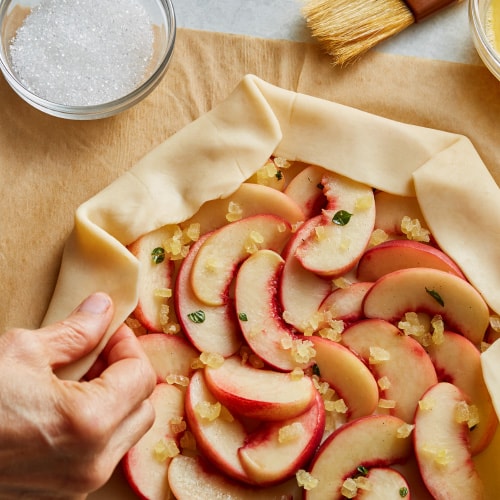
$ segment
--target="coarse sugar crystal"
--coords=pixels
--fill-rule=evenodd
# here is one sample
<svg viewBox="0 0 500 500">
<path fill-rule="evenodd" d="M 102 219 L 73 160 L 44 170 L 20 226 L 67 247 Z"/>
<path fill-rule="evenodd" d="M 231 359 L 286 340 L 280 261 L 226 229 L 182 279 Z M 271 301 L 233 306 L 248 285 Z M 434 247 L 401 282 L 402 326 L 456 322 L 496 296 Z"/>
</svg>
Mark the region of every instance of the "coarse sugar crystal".
<svg viewBox="0 0 500 500">
<path fill-rule="evenodd" d="M 103 104 L 123 97 L 140 85 L 152 56 L 154 35 L 151 21 L 142 4 L 135 0 L 42 0 L 25 19 L 11 42 L 10 50 L 13 69 L 24 86 L 37 96 L 55 103 L 73 106 L 83 106 Z"/>
</svg>

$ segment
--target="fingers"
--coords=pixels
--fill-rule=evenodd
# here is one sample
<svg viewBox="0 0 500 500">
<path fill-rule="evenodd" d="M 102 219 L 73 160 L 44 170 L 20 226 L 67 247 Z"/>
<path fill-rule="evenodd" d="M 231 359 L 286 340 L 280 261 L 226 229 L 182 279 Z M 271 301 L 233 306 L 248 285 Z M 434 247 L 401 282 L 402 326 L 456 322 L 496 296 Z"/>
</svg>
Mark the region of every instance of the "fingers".
<svg viewBox="0 0 500 500">
<path fill-rule="evenodd" d="M 87 468 L 89 472 L 88 485 L 100 482 L 104 477 L 95 477 L 94 473 L 99 470 L 103 474 L 110 473 L 129 448 L 134 445 L 153 423 L 154 417 L 154 408 L 148 399 L 156 384 L 156 376 L 152 367 L 133 332 L 123 324 L 111 338 L 101 354 L 101 360 L 105 367 L 99 375 L 86 382 L 77 382 L 57 379 L 57 386 L 60 394 L 59 409 L 62 420 L 71 431 L 70 443 L 81 443 L 80 457 L 83 462 L 90 461 Z"/>
<path fill-rule="evenodd" d="M 69 364 L 79 359 L 91 351 L 98 343 L 107 329 L 111 321 L 113 313 L 112 301 L 109 296 L 103 293 L 96 293 L 91 295 L 86 299 L 65 319 L 55 324 L 40 329 L 36 334 L 44 334 L 44 341 L 47 346 L 48 361 L 53 369 Z"/>
<path fill-rule="evenodd" d="M 146 432 L 150 429 L 153 424 L 155 416 L 155 412 L 152 404 L 149 400 L 145 400 L 118 426 L 108 443 L 106 451 L 107 456 L 107 460 L 111 460 L 112 464 L 120 461 L 128 450 L 137 443 Z"/>
<path fill-rule="evenodd" d="M 115 407 L 120 408 L 126 413 L 127 406 L 134 407 L 150 396 L 156 384 L 156 376 L 150 362 L 139 343 L 134 333 L 126 325 L 122 325 L 110 339 L 103 351 L 102 358 L 107 366 L 97 379 L 90 380 L 90 384 L 106 390 L 106 399 L 111 408 Z M 125 399 L 128 404 L 123 404 Z M 122 418 L 126 417 L 124 412 Z"/>
<path fill-rule="evenodd" d="M 98 412 L 100 424 L 104 430 L 114 429 L 120 422 L 124 420 L 151 395 L 156 384 L 156 375 L 147 357 L 133 332 L 126 325 L 122 325 L 112 336 L 101 353 L 98 360 L 87 374 L 85 383 L 80 385 L 80 390 L 73 392 L 74 384 L 60 381 L 60 387 L 66 394 L 66 415 L 72 416 L 77 413 L 83 418 L 85 427 L 85 414 L 89 411 L 94 414 L 94 409 Z"/>
</svg>

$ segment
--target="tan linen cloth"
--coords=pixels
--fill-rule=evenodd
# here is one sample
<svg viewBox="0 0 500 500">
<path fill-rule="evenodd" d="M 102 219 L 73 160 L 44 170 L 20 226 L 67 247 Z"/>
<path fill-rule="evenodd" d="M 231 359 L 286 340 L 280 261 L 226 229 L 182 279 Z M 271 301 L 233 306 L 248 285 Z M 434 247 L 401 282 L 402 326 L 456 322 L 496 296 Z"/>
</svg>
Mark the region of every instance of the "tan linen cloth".
<svg viewBox="0 0 500 500">
<path fill-rule="evenodd" d="M 477 184 L 484 190 L 480 207 L 469 203 L 473 222 L 466 217 L 463 239 L 487 237 L 474 231 L 474 221 L 499 214 L 496 183 L 500 178 L 500 165 L 496 148 L 500 98 L 499 83 L 483 68 L 388 56 L 374 52 L 354 67 L 335 70 L 313 45 L 180 30 L 175 56 L 170 69 L 160 86 L 141 104 L 117 117 L 95 122 L 70 122 L 42 115 L 19 100 L 2 80 L 0 96 L 4 105 L 0 114 L 0 167 L 2 175 L 1 247 L 0 256 L 5 309 L 0 324 L 2 330 L 9 326 L 37 326 L 43 318 L 56 283 L 64 243 L 68 241 L 65 263 L 74 271 L 61 276 L 58 292 L 45 321 L 54 321 L 70 310 L 89 290 L 86 270 L 80 262 L 91 262 L 111 291 L 127 289 L 117 321 L 130 309 L 135 297 L 133 287 L 137 269 L 127 252 L 116 253 L 115 237 L 125 244 L 157 225 L 189 217 L 208 196 L 228 195 L 273 151 L 286 157 L 322 164 L 347 174 L 352 165 L 358 179 L 400 194 L 414 194 L 410 173 L 422 166 L 414 180 L 418 195 L 428 200 L 426 218 L 436 210 L 445 214 L 436 221 L 438 232 L 454 219 L 447 217 L 436 193 L 456 171 L 467 176 L 466 189 Z M 220 129 L 230 135 L 244 115 L 250 119 L 251 141 L 259 140 L 259 147 L 238 152 L 228 151 L 225 165 L 221 160 Z M 333 104 L 323 117 L 323 102 L 281 91 L 255 78 L 245 80 L 243 93 L 227 107 L 224 100 L 248 72 L 280 87 L 327 99 L 402 122 L 398 124 Z M 218 181 L 208 183 L 204 170 L 193 166 L 197 156 L 190 153 L 196 133 L 202 130 L 205 167 Z M 150 188 L 159 186 L 166 191 L 152 193 L 150 209 L 133 218 L 133 202 L 144 201 L 137 179 Z M 180 169 L 196 174 L 179 181 L 173 176 L 160 178 L 165 157 Z M 388 188 L 366 165 L 385 164 L 390 167 Z M 135 164 L 134 170 L 105 190 L 106 203 L 83 203 L 130 169 Z M 145 157 L 146 153 L 202 114 L 189 133 L 182 132 Z M 329 154 L 320 146 L 335 133 L 343 147 Z M 467 190 L 457 189 L 446 198 L 457 201 L 470 200 Z M 490 286 L 485 295 L 495 310 L 498 299 Z M 434 164 L 445 165 L 438 183 L 434 182 Z M 364 127 L 352 145 L 340 139 L 352 140 L 350 131 Z M 80 206 L 78 218 L 83 221 L 72 234 L 75 210 Z M 173 143 L 177 152 L 183 150 L 182 163 L 169 153 Z M 227 146 L 246 143 L 243 136 L 228 139 Z M 259 113 L 247 115 L 247 100 L 259 108 Z M 444 132 L 422 130 L 412 125 L 424 125 Z M 314 129 L 322 133 L 305 135 L 301 131 Z M 491 262 L 496 256 L 488 251 L 483 256 Z M 203 114 L 218 105 L 216 115 Z M 207 147 L 207 137 L 213 137 L 212 147 Z M 162 209 L 161 196 L 169 198 Z M 469 266 L 466 255 L 459 263 Z M 488 175 L 480 156 L 493 175 Z M 463 134 L 471 139 L 459 138 L 453 134 Z M 393 149 L 393 137 L 400 146 Z M 79 374 L 88 364 L 76 369 Z"/>
</svg>

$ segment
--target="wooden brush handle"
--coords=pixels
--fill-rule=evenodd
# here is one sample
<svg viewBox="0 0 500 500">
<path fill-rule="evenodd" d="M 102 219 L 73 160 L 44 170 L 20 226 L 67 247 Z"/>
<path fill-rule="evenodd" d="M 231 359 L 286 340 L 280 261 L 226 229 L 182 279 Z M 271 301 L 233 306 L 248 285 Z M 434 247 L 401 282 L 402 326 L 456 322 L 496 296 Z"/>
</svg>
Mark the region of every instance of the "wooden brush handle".
<svg viewBox="0 0 500 500">
<path fill-rule="evenodd" d="M 403 0 L 411 11 L 414 17 L 416 22 L 420 21 L 439 10 L 451 4 L 456 3 L 461 0 Z"/>
</svg>

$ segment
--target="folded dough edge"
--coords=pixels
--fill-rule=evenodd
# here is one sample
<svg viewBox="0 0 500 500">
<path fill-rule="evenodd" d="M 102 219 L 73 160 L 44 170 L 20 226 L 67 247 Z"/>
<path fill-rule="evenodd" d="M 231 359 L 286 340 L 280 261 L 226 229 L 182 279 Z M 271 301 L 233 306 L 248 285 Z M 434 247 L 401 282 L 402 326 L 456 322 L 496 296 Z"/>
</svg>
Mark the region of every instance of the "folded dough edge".
<svg viewBox="0 0 500 500">
<path fill-rule="evenodd" d="M 453 213 L 443 209 L 461 190 L 460 179 L 473 177 L 476 185 L 487 186 L 492 209 L 500 206 L 498 188 L 469 140 L 460 135 L 398 122 L 326 100 L 276 87 L 253 75 L 247 75 L 223 102 L 169 138 L 150 152 L 130 170 L 76 210 L 74 228 L 66 244 L 56 286 L 43 323 L 48 324 L 63 318 L 90 293 L 101 290 L 110 294 L 115 304 L 115 314 L 112 324 L 98 347 L 89 355 L 60 372 L 61 377 L 78 379 L 89 369 L 109 337 L 134 309 L 137 302 L 137 278 L 140 271 L 138 263 L 125 246 L 140 236 L 165 224 L 182 222 L 192 216 L 204 202 L 229 196 L 273 154 L 290 159 L 318 165 L 385 191 L 404 196 L 417 196 L 429 225 L 440 243 L 461 266 L 474 270 L 469 261 L 480 254 L 486 269 L 493 264 L 494 252 L 479 252 L 482 242 L 472 238 L 458 252 L 454 250 L 455 236 L 447 228 Z M 491 274 L 485 274 L 475 284 L 493 309 L 500 311 L 499 299 L 493 292 L 497 281 L 491 281 Z M 500 237 L 499 222 L 492 221 L 496 242 Z M 475 197 L 468 184 L 467 203 L 473 206 Z M 465 230 L 472 231 L 474 222 L 464 217 Z M 483 202 L 479 197 L 475 209 Z"/>
</svg>

